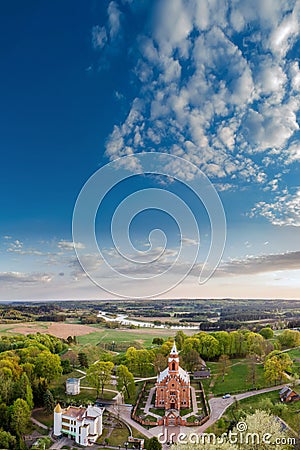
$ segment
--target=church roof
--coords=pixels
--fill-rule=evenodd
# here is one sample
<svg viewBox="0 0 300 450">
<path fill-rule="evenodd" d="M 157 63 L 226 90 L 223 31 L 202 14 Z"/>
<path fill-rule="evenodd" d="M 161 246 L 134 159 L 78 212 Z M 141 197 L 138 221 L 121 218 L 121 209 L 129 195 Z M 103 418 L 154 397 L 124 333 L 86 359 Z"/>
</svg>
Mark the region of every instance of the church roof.
<svg viewBox="0 0 300 450">
<path fill-rule="evenodd" d="M 185 383 L 189 383 L 190 379 L 189 375 L 183 368 L 179 367 L 178 377 L 184 381 Z M 158 376 L 157 377 L 157 382 L 159 383 L 169 376 L 169 368 L 167 367 L 164 371 L 160 372 Z"/>
<path fill-rule="evenodd" d="M 176 343 L 174 340 L 173 346 L 170 352 L 168 360 L 170 362 L 175 361 L 179 362 L 178 352 L 177 350 Z M 183 382 L 188 384 L 190 382 L 190 378 L 188 373 L 182 368 L 179 365 L 178 372 L 178 376 Z M 168 367 L 157 375 L 157 382 L 159 383 L 166 379 L 169 375 L 169 367 Z"/>
<path fill-rule="evenodd" d="M 163 380 L 167 377 L 169 373 L 169 369 L 167 367 L 166 369 L 158 374 L 157 378 L 157 382 L 161 382 Z"/>
</svg>

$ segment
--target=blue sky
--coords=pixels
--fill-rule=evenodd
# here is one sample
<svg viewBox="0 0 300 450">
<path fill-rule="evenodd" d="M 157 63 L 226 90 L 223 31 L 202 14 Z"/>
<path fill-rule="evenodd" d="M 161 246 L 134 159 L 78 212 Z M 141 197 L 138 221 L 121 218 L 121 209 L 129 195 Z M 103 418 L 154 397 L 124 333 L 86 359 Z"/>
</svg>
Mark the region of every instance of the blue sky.
<svg viewBox="0 0 300 450">
<path fill-rule="evenodd" d="M 300 1 L 259 0 L 169 0 L 59 1 L 37 2 L 9 1 L 1 5 L 1 62 L 0 83 L 2 112 L 0 124 L 1 154 L 0 299 L 104 298 L 111 296 L 91 282 L 79 266 L 72 244 L 72 213 L 77 196 L 87 179 L 98 169 L 118 157 L 146 152 L 165 152 L 191 162 L 208 176 L 222 199 L 228 226 L 227 244 L 219 270 L 205 285 L 199 286 L 193 272 L 184 282 L 163 296 L 176 297 L 275 297 L 298 298 L 300 285 L 300 189 L 299 184 L 300 136 L 299 132 L 300 84 L 299 54 Z M 169 262 L 178 243 L 178 230 L 170 218 L 156 213 L 138 217 L 132 225 L 132 239 L 139 249 L 148 244 L 148 235 L 152 228 L 162 227 L 169 238 L 164 264 Z M 118 202 L 136 189 L 162 186 L 161 180 L 142 178 L 135 184 L 114 190 L 99 216 L 99 227 L 106 225 Z M 102 276 L 99 255 L 89 254 L 83 242 L 77 242 L 90 266 Z M 203 233 L 198 264 L 202 263 L 209 244 L 209 227 L 200 214 Z M 184 197 L 184 189 L 167 181 L 163 186 Z M 109 253 L 111 242 L 106 229 L 102 243 Z M 144 296 L 149 286 L 146 281 L 144 291 L 131 294 Z M 133 275 L 135 269 L 126 268 Z"/>
</svg>

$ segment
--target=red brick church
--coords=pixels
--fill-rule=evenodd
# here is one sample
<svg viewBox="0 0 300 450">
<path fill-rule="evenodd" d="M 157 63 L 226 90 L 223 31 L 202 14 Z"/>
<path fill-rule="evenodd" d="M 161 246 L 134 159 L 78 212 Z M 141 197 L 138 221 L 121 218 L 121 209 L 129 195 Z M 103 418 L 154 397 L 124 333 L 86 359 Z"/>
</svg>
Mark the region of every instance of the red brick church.
<svg viewBox="0 0 300 450">
<path fill-rule="evenodd" d="M 169 355 L 168 362 L 168 367 L 157 376 L 156 389 L 155 407 L 160 408 L 165 408 L 167 423 L 176 425 L 180 425 L 180 408 L 187 409 L 191 407 L 190 390 L 190 378 L 188 373 L 179 366 L 179 358 L 175 342 L 174 343 Z"/>
</svg>

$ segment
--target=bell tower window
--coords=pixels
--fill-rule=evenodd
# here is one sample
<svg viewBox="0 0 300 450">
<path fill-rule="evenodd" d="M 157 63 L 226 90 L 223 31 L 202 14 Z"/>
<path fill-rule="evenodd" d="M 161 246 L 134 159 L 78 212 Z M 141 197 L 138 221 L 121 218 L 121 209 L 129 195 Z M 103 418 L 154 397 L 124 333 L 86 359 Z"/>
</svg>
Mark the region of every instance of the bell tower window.
<svg viewBox="0 0 300 450">
<path fill-rule="evenodd" d="M 172 362 L 172 370 L 175 371 L 175 362 Z"/>
</svg>

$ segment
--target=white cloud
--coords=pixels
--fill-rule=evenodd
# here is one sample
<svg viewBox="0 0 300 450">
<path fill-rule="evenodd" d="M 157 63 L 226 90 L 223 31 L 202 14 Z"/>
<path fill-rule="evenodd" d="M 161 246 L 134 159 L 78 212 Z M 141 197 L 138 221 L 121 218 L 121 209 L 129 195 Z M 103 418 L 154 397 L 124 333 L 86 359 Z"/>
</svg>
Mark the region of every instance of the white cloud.
<svg viewBox="0 0 300 450">
<path fill-rule="evenodd" d="M 275 49 L 279 41 L 292 44 L 288 34 L 283 33 L 284 29 L 291 30 L 297 20 L 297 12 L 293 2 L 284 6 L 278 1 L 255 1 L 255 7 L 235 0 L 231 8 L 231 23 L 227 19 L 228 9 L 225 2 L 213 2 L 189 0 L 163 0 L 157 7 L 152 34 L 140 36 L 139 40 L 142 57 L 137 61 L 135 70 L 142 84 L 141 95 L 134 100 L 128 116 L 122 126 L 115 127 L 107 142 L 107 155 L 111 158 L 140 151 L 159 144 L 162 151 L 170 151 L 170 140 L 180 148 L 181 156 L 193 161 L 210 176 L 217 178 L 237 176 L 260 183 L 268 181 L 263 169 L 251 158 L 252 151 L 265 152 L 274 148 L 283 150 L 289 140 L 298 129 L 296 114 L 299 108 L 299 101 L 294 95 L 288 93 L 288 82 L 292 82 L 295 90 L 300 83 L 299 68 L 294 61 L 283 64 L 269 53 L 269 46 Z M 242 31 L 248 22 L 259 30 L 248 36 L 248 44 L 238 46 L 231 37 L 233 30 Z M 260 46 L 258 32 L 263 33 L 266 47 Z M 247 46 L 257 43 L 256 49 L 247 56 Z M 188 61 L 189 71 L 182 72 Z M 293 10 L 289 15 L 285 18 L 286 12 Z"/>
<path fill-rule="evenodd" d="M 60 249 L 67 250 L 74 250 L 75 248 L 79 249 L 83 249 L 85 248 L 84 244 L 83 244 L 79 242 L 75 242 L 71 241 L 62 240 L 57 243 L 59 244 L 57 244 Z"/>
<path fill-rule="evenodd" d="M 269 203 L 264 201 L 258 202 L 252 210 L 250 214 L 249 213 L 250 217 L 258 216 L 262 216 L 268 220 L 274 225 L 285 226 L 283 225 L 296 226 L 300 226 L 300 190 L 299 188 L 295 194 L 290 194 L 285 189 L 284 193 L 275 197 L 274 201 Z"/>
<path fill-rule="evenodd" d="M 117 4 L 115 1 L 111 1 L 108 6 L 108 11 L 107 9 L 108 15 L 108 20 L 109 32 L 111 40 L 115 39 L 117 36 L 120 29 L 120 20 L 121 14 Z"/>
<path fill-rule="evenodd" d="M 105 27 L 101 27 L 98 25 L 97 25 L 92 28 L 92 44 L 94 49 L 102 49 L 105 45 L 107 41 L 107 35 Z"/>
<path fill-rule="evenodd" d="M 299 5 L 296 5 L 295 10 L 290 14 L 284 17 L 282 21 L 277 28 L 272 31 L 270 38 L 270 48 L 274 54 L 278 55 L 281 58 L 285 56 L 287 52 L 291 47 L 295 40 L 299 32 L 299 19 L 298 15 Z"/>
<path fill-rule="evenodd" d="M 1 283 L 5 284 L 8 283 L 20 284 L 25 283 L 47 283 L 51 281 L 53 276 L 45 273 L 34 273 L 12 272 L 0 272 L 0 279 Z"/>
</svg>

